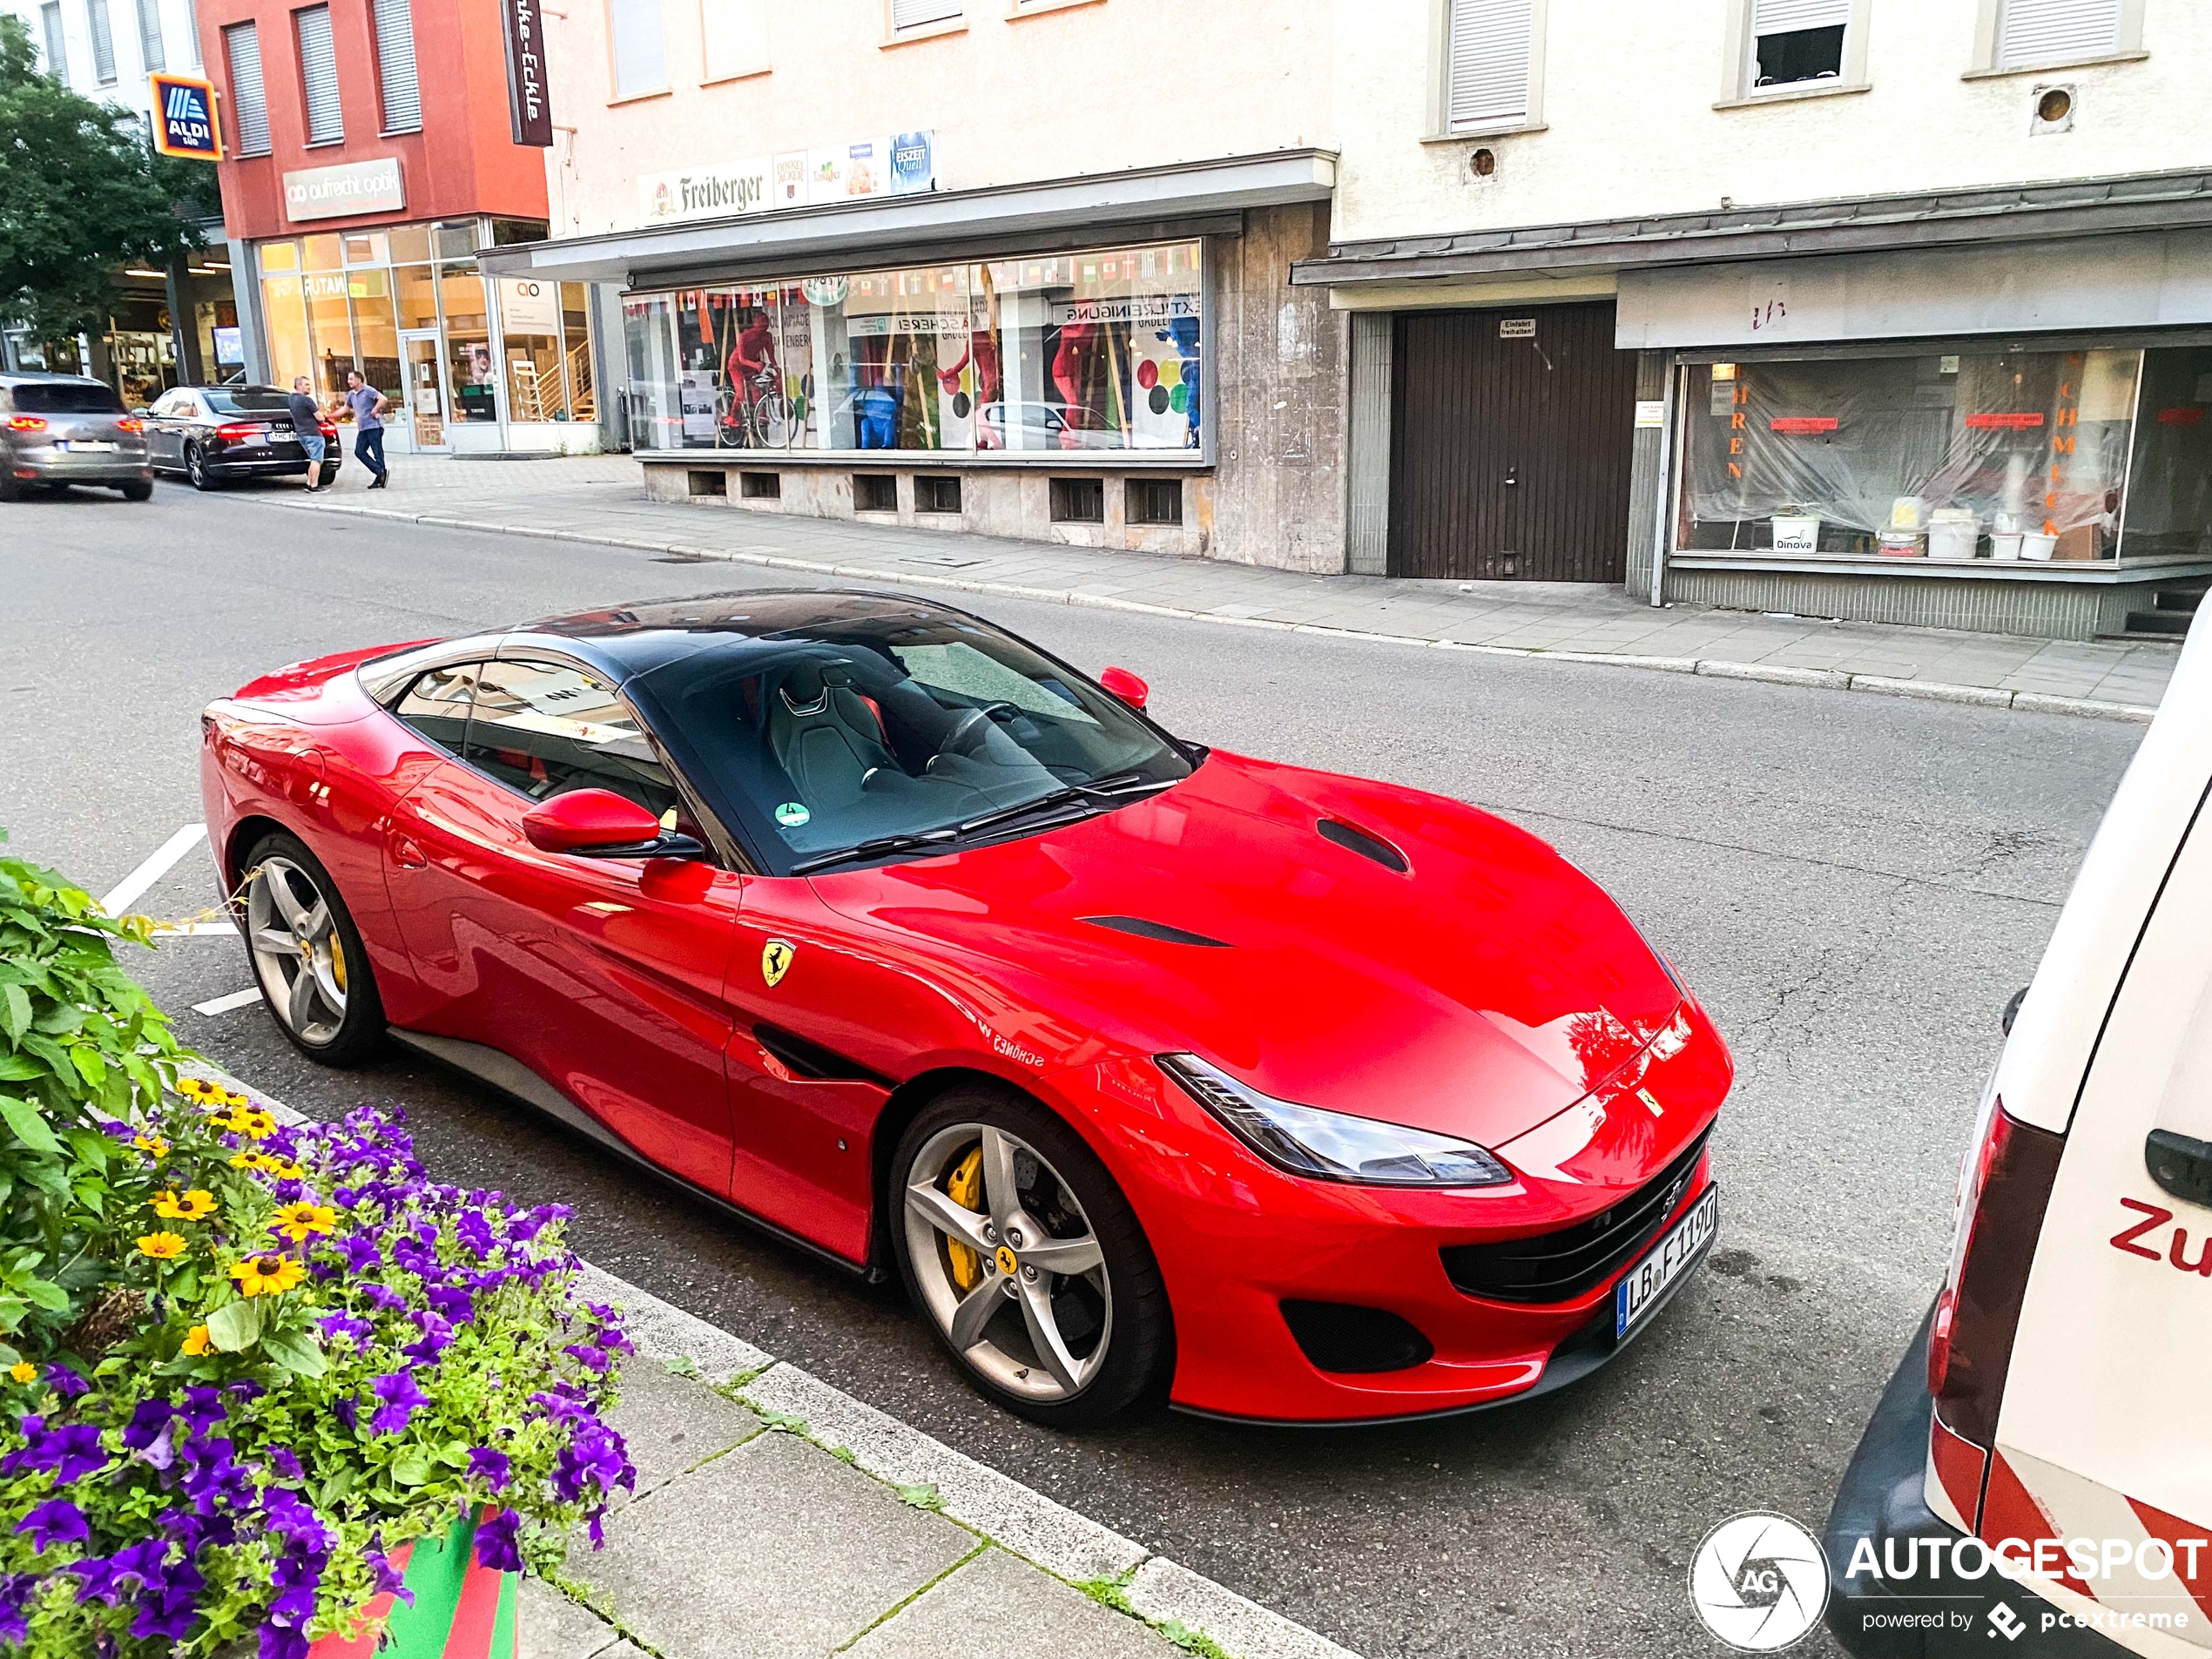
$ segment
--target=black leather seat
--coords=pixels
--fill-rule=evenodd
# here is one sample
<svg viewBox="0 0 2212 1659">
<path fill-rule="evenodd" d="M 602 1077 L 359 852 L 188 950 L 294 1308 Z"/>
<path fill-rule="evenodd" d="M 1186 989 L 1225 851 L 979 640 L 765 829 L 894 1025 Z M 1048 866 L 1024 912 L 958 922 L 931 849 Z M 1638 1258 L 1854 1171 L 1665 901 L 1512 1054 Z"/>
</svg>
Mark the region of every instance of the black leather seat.
<svg viewBox="0 0 2212 1659">
<path fill-rule="evenodd" d="M 837 664 L 806 661 L 790 667 L 768 700 L 767 733 L 772 752 L 796 789 L 799 802 L 818 814 L 849 806 L 860 799 L 867 774 L 883 769 L 904 776 L 884 738 L 881 725 L 868 702 L 853 688 L 848 671 Z"/>
</svg>

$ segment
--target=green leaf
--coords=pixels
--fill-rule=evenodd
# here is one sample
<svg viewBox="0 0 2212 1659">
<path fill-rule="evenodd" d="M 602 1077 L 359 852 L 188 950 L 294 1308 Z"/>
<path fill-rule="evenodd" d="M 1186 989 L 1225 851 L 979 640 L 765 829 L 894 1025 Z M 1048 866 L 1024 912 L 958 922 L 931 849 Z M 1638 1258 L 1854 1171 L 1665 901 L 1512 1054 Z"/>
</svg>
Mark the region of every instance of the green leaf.
<svg viewBox="0 0 2212 1659">
<path fill-rule="evenodd" d="M 19 1140 L 34 1151 L 51 1155 L 62 1151 L 61 1143 L 30 1103 L 16 1096 L 0 1096 L 0 1116 Z"/>
<path fill-rule="evenodd" d="M 46 1075 L 46 1068 L 25 1055 L 10 1055 L 0 1057 L 0 1082 L 15 1082 L 24 1081 Z"/>
<path fill-rule="evenodd" d="M 419 1487 L 428 1482 L 431 1474 L 431 1460 L 427 1450 L 420 1447 L 410 1447 L 395 1460 L 390 1470 L 391 1478 L 401 1486 Z"/>
<path fill-rule="evenodd" d="M 71 1305 L 69 1295 L 61 1286 L 43 1279 L 33 1279 L 16 1287 L 20 1294 L 34 1305 L 45 1311 L 57 1313 L 67 1312 Z"/>
<path fill-rule="evenodd" d="M 264 1332 L 261 1343 L 262 1350 L 286 1370 L 299 1377 L 312 1378 L 322 1375 L 328 1367 L 322 1352 L 312 1339 L 300 1331 L 279 1329 Z"/>
<path fill-rule="evenodd" d="M 31 1007 L 28 994 L 20 984 L 9 983 L 0 987 L 0 1029 L 4 1029 L 10 1044 L 18 1042 L 31 1022 Z"/>
<path fill-rule="evenodd" d="M 241 1352 L 253 1345 L 261 1336 L 265 1318 L 257 1299 L 241 1298 L 219 1307 L 206 1318 L 212 1345 L 221 1352 Z"/>
<path fill-rule="evenodd" d="M 98 1089 L 105 1083 L 108 1073 L 105 1062 L 96 1049 L 85 1044 L 78 1044 L 69 1049 L 69 1057 L 78 1072 L 90 1087 Z"/>
</svg>

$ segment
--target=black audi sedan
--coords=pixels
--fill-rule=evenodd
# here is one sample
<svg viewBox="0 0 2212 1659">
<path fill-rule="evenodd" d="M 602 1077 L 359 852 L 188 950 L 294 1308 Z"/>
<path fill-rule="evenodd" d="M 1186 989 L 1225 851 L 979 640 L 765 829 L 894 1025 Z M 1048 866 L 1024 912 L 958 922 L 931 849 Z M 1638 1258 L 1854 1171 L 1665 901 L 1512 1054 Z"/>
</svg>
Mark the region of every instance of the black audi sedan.
<svg viewBox="0 0 2212 1659">
<path fill-rule="evenodd" d="M 289 413 L 287 391 L 278 388 L 255 385 L 182 386 L 167 391 L 144 413 L 149 462 L 156 472 L 182 474 L 197 489 L 212 489 L 226 479 L 259 475 L 305 475 L 309 464 Z M 336 428 L 327 421 L 321 426 L 327 449 L 318 483 L 328 485 L 340 467 Z"/>
</svg>

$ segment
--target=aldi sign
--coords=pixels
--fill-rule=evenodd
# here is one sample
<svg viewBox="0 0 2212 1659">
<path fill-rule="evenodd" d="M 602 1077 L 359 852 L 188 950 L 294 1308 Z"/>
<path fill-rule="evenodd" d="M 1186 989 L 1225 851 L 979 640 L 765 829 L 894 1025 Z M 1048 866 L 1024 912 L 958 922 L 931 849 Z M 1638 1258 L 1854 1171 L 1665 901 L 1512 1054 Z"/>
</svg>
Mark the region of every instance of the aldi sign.
<svg viewBox="0 0 2212 1659">
<path fill-rule="evenodd" d="M 215 111 L 216 94 L 212 84 L 205 79 L 157 71 L 150 76 L 156 148 L 165 155 L 219 162 L 222 158 L 221 140 Z"/>
</svg>

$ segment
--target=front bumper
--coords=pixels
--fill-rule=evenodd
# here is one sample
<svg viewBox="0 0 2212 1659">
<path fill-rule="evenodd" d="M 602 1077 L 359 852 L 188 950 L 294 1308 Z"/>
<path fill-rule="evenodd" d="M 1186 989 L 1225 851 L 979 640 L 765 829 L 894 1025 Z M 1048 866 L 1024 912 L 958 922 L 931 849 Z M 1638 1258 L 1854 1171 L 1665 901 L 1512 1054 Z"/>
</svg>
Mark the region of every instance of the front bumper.
<svg viewBox="0 0 2212 1659">
<path fill-rule="evenodd" d="M 1824 1541 L 1831 1577 L 1826 1622 L 1844 1648 L 1859 1659 L 1985 1659 L 1996 1650 L 2041 1659 L 2109 1659 L 2124 1650 L 2094 1630 L 2073 1626 L 2043 1630 L 2040 1618 L 2048 1605 L 2026 1588 L 1991 1574 L 1970 1580 L 1951 1572 L 1952 1552 L 1920 1549 L 1919 1539 L 1948 1542 L 1960 1534 L 1928 1508 L 1925 1484 L 1932 1404 L 1927 1390 L 1927 1350 L 1932 1307 L 1877 1406 L 1837 1494 Z M 1941 1569 L 1894 1583 L 1878 1575 L 1847 1571 L 1863 1541 L 1871 1545 L 1877 1561 L 1940 1560 Z M 1994 1641 L 2013 1616 L 2026 1626 L 2011 1640 Z M 2002 1603 L 2011 1610 L 1994 1625 L 1990 1618 Z"/>
</svg>

